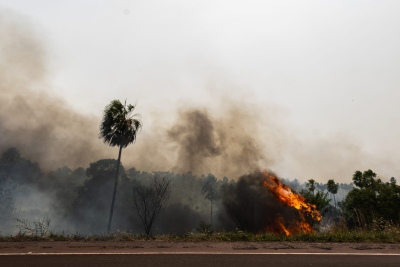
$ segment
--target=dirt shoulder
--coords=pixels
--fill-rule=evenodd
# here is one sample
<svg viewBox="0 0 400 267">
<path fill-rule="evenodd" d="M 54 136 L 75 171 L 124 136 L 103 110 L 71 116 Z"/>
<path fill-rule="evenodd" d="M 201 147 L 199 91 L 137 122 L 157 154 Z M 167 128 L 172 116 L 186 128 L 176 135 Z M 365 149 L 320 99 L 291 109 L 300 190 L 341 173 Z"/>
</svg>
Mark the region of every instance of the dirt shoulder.
<svg viewBox="0 0 400 267">
<path fill-rule="evenodd" d="M 400 255 L 400 244 L 362 243 L 317 243 L 295 242 L 178 242 L 156 241 L 112 241 L 106 242 L 102 241 L 96 242 L 86 242 L 49 241 L 47 242 L 0 242 L 0 254 L 17 253 L 102 253 L 193 253 L 292 253 L 354 253 L 358 254 L 367 253 L 392 254 L 396 254 Z"/>
</svg>

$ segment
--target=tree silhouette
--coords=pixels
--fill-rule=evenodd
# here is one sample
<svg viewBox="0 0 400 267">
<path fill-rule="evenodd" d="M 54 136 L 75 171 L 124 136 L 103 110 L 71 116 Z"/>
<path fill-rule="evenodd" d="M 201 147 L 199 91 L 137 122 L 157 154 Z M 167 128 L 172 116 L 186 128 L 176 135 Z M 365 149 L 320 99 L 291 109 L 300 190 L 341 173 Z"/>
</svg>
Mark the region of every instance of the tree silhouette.
<svg viewBox="0 0 400 267">
<path fill-rule="evenodd" d="M 108 225 L 107 232 L 110 232 L 113 214 L 116 191 L 118 183 L 118 178 L 122 149 L 135 142 L 137 133 L 141 129 L 142 125 L 141 121 L 134 118 L 140 116 L 139 114 L 132 114 L 135 108 L 133 105 L 126 105 L 126 100 L 123 105 L 119 100 L 113 100 L 105 107 L 102 120 L 100 126 L 100 131 L 99 138 L 102 138 L 105 143 L 111 146 L 119 146 L 119 151 L 116 169 L 115 180 Z"/>
<path fill-rule="evenodd" d="M 114 176 L 116 172 L 116 159 L 102 159 L 92 163 L 86 170 L 85 180 L 83 184 L 75 189 L 77 195 L 69 211 L 76 228 L 81 232 L 95 233 L 98 234 L 104 232 L 104 227 L 107 223 L 109 218 L 104 215 L 104 210 L 108 209 L 110 204 L 109 200 L 112 198 L 112 191 L 110 190 L 115 182 L 109 178 Z M 126 186 L 126 181 L 125 170 L 121 163 L 119 170 L 119 180 L 118 187 L 121 188 L 121 183 Z M 116 201 L 115 209 L 117 210 L 118 205 L 118 201 Z M 119 196 L 121 195 L 121 191 L 119 191 Z"/>
<path fill-rule="evenodd" d="M 392 183 L 383 183 L 371 169 L 363 172 L 359 171 L 356 171 L 353 176 L 353 183 L 357 186 L 350 191 L 343 202 L 343 208 L 347 225 L 350 227 L 369 227 L 375 224 L 377 220 L 389 222 L 393 225 L 400 223 L 400 214 L 399 210 L 400 204 L 400 186 Z M 382 230 L 385 225 L 379 225 Z"/>
<path fill-rule="evenodd" d="M 150 185 L 146 185 L 139 182 L 138 181 L 133 189 L 133 200 L 138 214 L 144 226 L 146 235 L 149 236 L 153 225 L 162 211 L 165 207 L 170 195 L 170 185 L 171 181 L 166 176 L 158 177 L 154 176 L 152 183 Z"/>
<path fill-rule="evenodd" d="M 307 183 L 306 184 L 308 190 L 309 190 L 313 195 L 316 188 L 315 184 L 315 180 L 313 179 L 309 179 Z"/>
<path fill-rule="evenodd" d="M 369 170 L 363 172 L 363 173 L 360 171 L 356 171 L 353 176 L 353 180 L 355 185 L 360 188 L 363 189 L 363 188 L 374 187 L 378 181 L 379 180 L 380 182 L 380 179 L 376 180 L 376 173 L 369 169 Z"/>
<path fill-rule="evenodd" d="M 209 200 L 210 200 L 210 205 L 211 225 L 212 227 L 213 207 L 213 201 L 218 200 L 220 197 L 220 193 L 218 187 L 217 180 L 214 175 L 210 174 L 209 174 L 206 179 L 205 183 L 203 185 L 201 192 L 204 197 Z"/>
<path fill-rule="evenodd" d="M 333 194 L 334 198 L 334 199 L 335 209 L 336 207 L 336 201 L 335 196 L 338 191 L 339 185 L 338 183 L 335 183 L 333 179 L 329 179 L 331 180 L 328 180 L 327 185 L 327 189 L 329 193 Z"/>
</svg>

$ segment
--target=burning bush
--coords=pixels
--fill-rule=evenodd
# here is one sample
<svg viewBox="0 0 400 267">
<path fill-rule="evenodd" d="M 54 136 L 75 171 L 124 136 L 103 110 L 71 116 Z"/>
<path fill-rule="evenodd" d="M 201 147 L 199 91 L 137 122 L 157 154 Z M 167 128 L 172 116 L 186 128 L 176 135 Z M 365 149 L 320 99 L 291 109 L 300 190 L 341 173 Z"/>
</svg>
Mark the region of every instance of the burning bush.
<svg viewBox="0 0 400 267">
<path fill-rule="evenodd" d="M 321 220 L 321 216 L 314 205 L 306 202 L 302 196 L 294 192 L 287 186 L 282 184 L 276 175 L 265 171 L 263 172 L 257 172 L 240 177 L 237 183 L 232 183 L 224 185 L 221 189 L 223 203 L 227 215 L 235 224 L 241 230 L 256 233 L 269 232 L 288 235 L 300 233 L 313 233 L 312 222 Z"/>
</svg>

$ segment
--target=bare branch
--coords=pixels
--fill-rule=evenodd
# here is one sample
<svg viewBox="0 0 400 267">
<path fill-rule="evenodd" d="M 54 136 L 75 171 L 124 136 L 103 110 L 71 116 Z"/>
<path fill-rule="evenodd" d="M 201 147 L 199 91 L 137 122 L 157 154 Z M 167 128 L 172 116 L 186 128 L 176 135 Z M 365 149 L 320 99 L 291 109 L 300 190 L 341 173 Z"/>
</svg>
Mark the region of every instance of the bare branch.
<svg viewBox="0 0 400 267">
<path fill-rule="evenodd" d="M 170 180 L 165 176 L 159 178 L 154 176 L 153 180 L 150 185 L 147 186 L 143 184 L 138 182 L 136 186 L 133 189 L 133 201 L 135 205 L 138 214 L 144 226 L 146 235 L 150 235 L 151 229 L 154 223 L 162 211 L 166 204 L 169 198 L 170 192 Z"/>
</svg>

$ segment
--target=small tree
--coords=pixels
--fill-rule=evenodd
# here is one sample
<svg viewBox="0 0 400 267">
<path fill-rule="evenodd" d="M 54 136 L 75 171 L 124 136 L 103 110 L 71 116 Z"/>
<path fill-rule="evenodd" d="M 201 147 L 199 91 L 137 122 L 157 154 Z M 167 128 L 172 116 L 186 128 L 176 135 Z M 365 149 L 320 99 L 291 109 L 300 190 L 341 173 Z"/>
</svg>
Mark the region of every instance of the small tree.
<svg viewBox="0 0 400 267">
<path fill-rule="evenodd" d="M 316 188 L 315 185 L 315 180 L 313 179 L 309 179 L 307 183 L 306 184 L 308 191 L 310 191 L 313 195 Z"/>
<path fill-rule="evenodd" d="M 141 129 L 142 125 L 141 121 L 134 118 L 140 115 L 137 114 L 132 114 L 135 108 L 133 105 L 126 105 L 126 100 L 123 105 L 119 100 L 113 100 L 110 104 L 105 107 L 102 120 L 100 126 L 100 132 L 99 137 L 103 139 L 103 141 L 111 146 L 119 146 L 119 151 L 116 169 L 115 180 L 110 212 L 107 232 L 110 232 L 113 214 L 116 191 L 118 183 L 118 178 L 122 149 L 135 141 L 137 132 Z"/>
<path fill-rule="evenodd" d="M 51 218 L 45 217 L 41 219 L 36 219 L 33 221 L 33 225 L 31 225 L 30 221 L 26 219 L 20 219 L 16 218 L 15 221 L 17 223 L 15 227 L 17 227 L 18 228 L 20 233 L 26 235 L 38 237 L 44 237 L 48 235 L 50 233 L 49 230 L 51 222 Z"/>
<path fill-rule="evenodd" d="M 338 191 L 339 185 L 338 183 L 335 183 L 333 179 L 329 179 L 331 180 L 328 180 L 327 185 L 327 189 L 329 193 L 333 194 L 335 207 L 336 209 L 336 202 L 335 195 L 336 195 Z"/>
<path fill-rule="evenodd" d="M 136 184 L 133 189 L 133 199 L 136 210 L 144 226 L 146 235 L 150 235 L 152 227 L 154 223 L 162 211 L 166 204 L 169 198 L 170 192 L 170 180 L 165 176 L 158 178 L 155 176 L 153 179 L 151 184 L 147 186 L 140 183 Z"/>
<path fill-rule="evenodd" d="M 204 197 L 209 200 L 210 200 L 210 214 L 211 228 L 213 223 L 212 217 L 213 219 L 213 201 L 218 200 L 220 197 L 220 192 L 219 192 L 217 180 L 214 175 L 210 174 L 209 174 L 206 179 L 205 183 L 203 185 L 201 192 Z"/>
<path fill-rule="evenodd" d="M 316 205 L 317 210 L 322 214 L 326 213 L 330 201 L 328 197 L 327 198 L 328 193 L 326 193 L 319 191 L 316 193 L 309 191 L 303 190 L 299 193 L 303 196 L 304 196 L 307 202 L 312 204 Z"/>
</svg>

